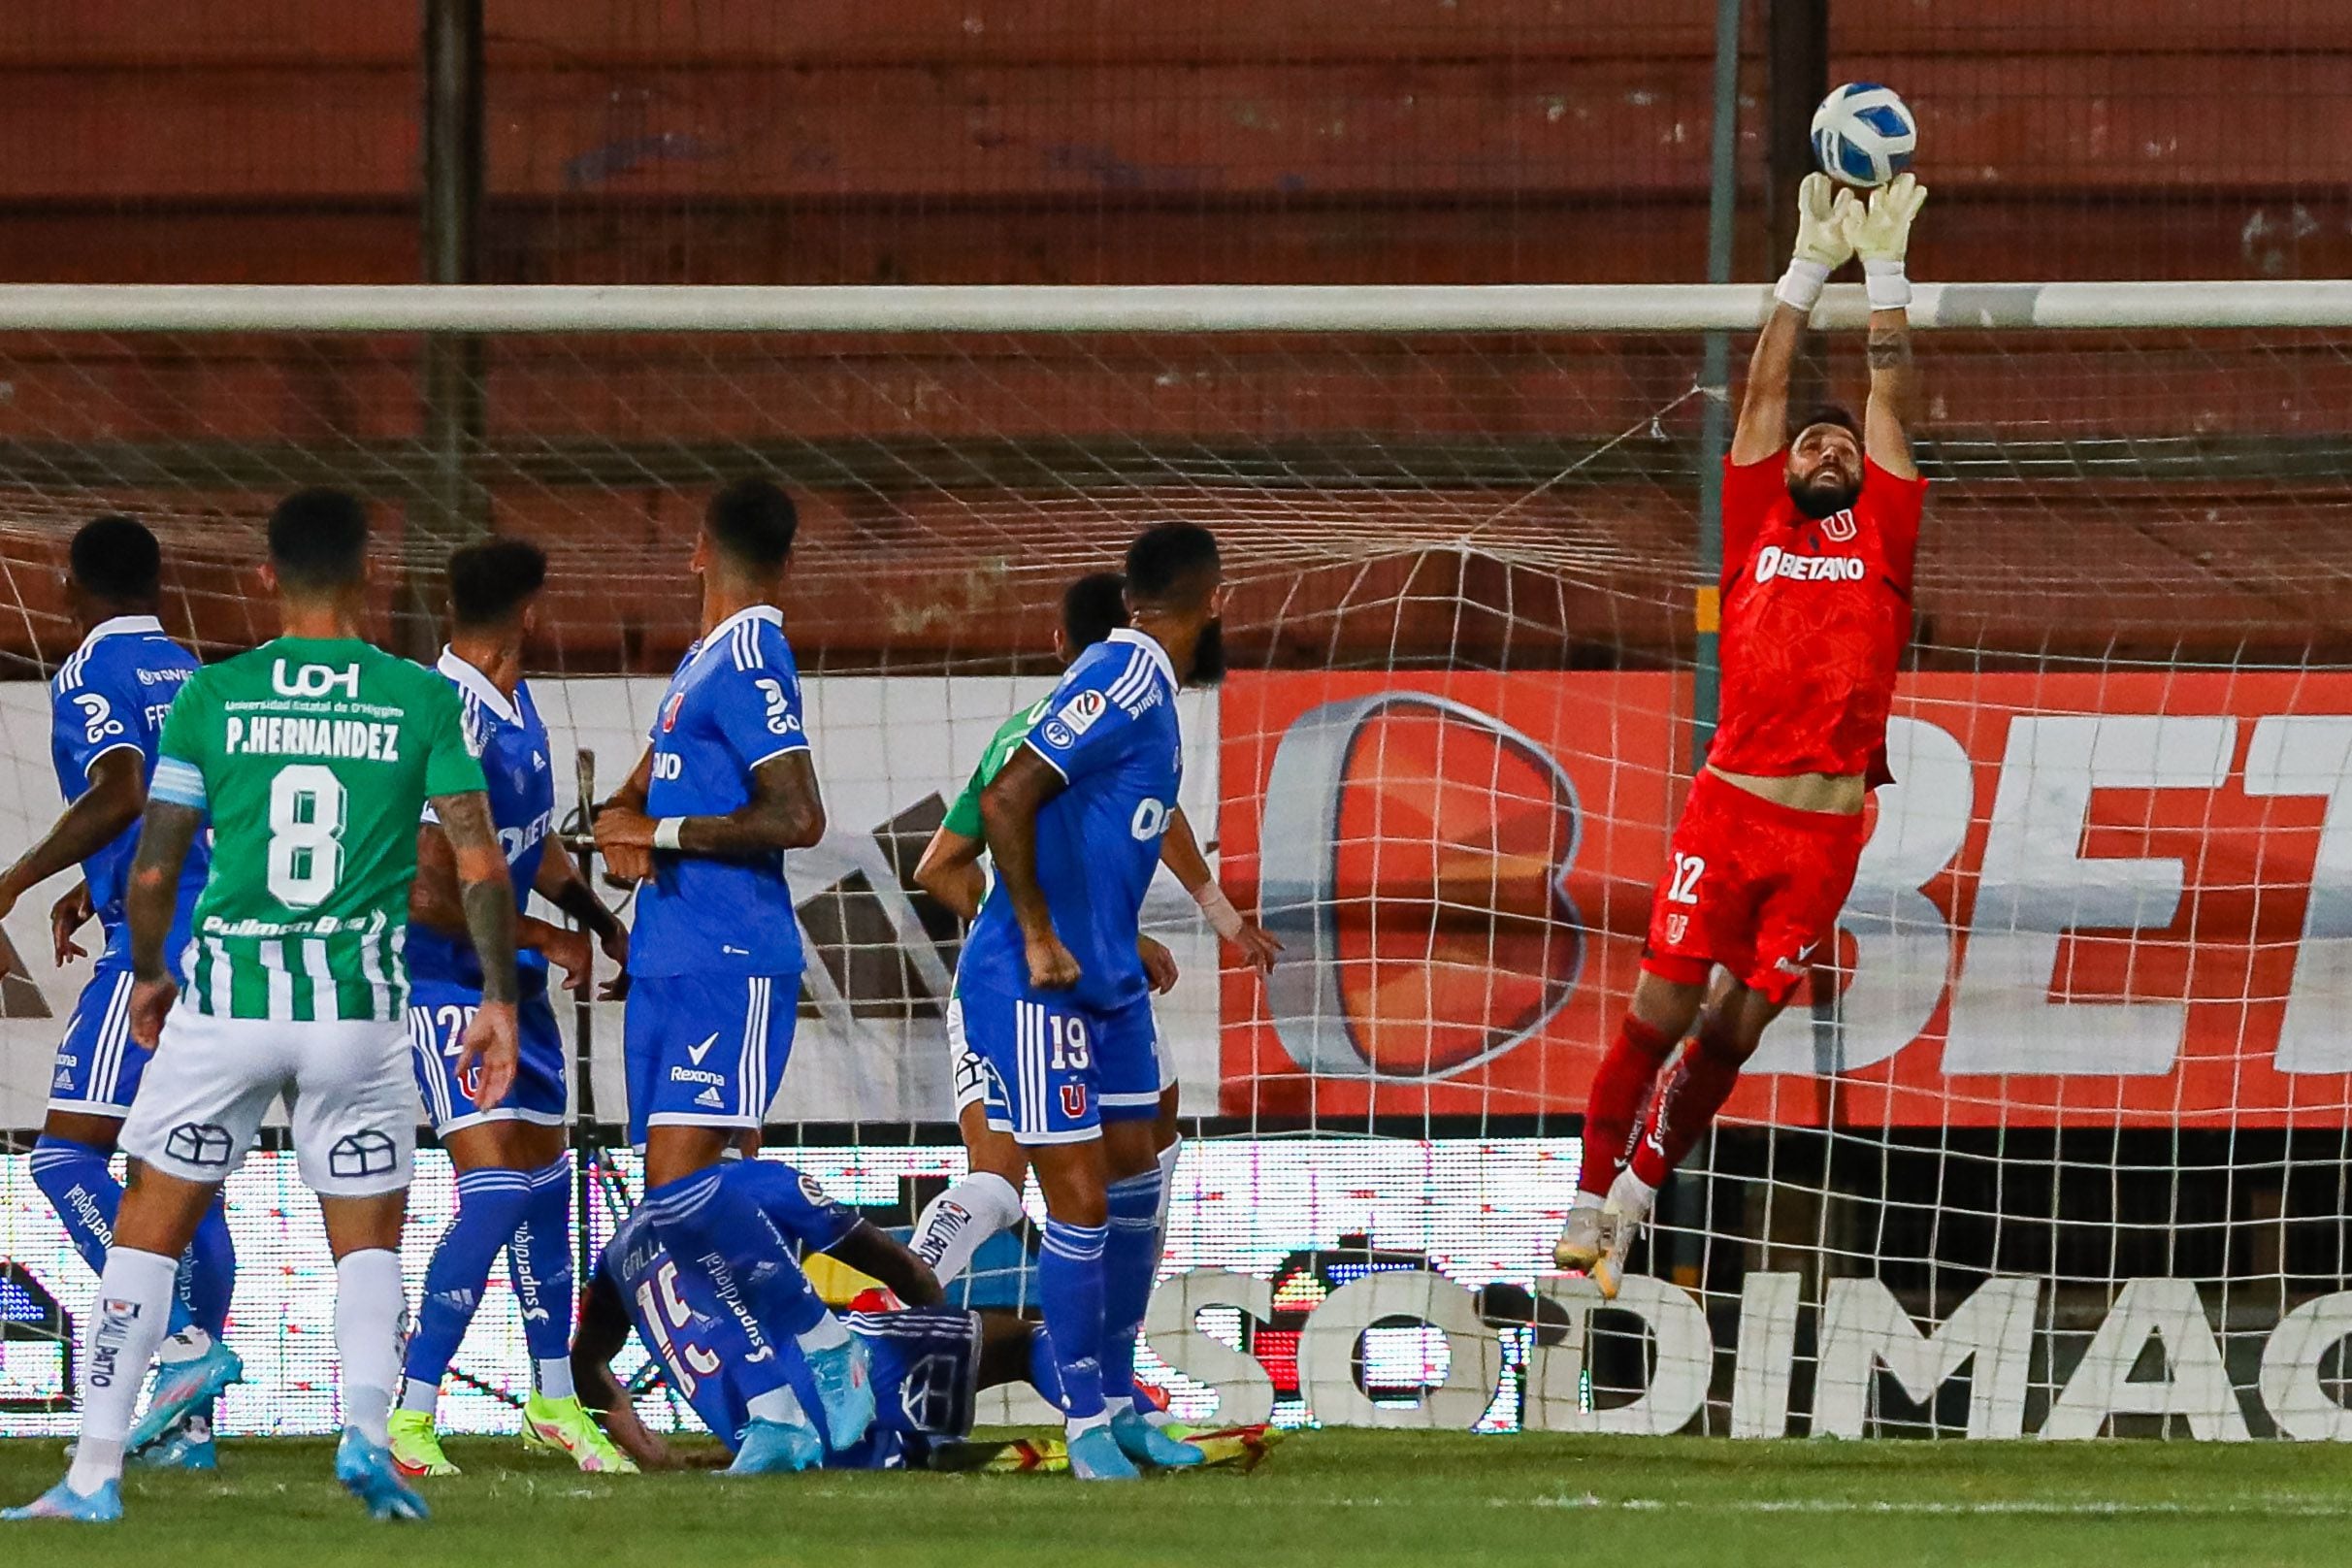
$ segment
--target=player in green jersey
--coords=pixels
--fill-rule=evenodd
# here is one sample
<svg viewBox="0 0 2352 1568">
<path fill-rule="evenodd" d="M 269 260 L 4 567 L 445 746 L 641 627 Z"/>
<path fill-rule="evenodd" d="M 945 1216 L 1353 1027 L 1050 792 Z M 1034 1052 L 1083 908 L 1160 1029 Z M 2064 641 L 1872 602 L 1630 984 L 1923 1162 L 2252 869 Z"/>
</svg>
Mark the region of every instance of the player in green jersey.
<svg viewBox="0 0 2352 1568">
<path fill-rule="evenodd" d="M 85 1393 L 80 1444 L 66 1481 L 11 1518 L 119 1519 L 119 1473 L 138 1387 L 164 1332 L 180 1253 L 281 1094 L 290 1106 L 300 1172 L 318 1196 L 337 1269 L 336 1331 L 345 1429 L 336 1461 L 336 1478 L 378 1519 L 423 1518 L 424 1506 L 400 1481 L 386 1443 L 406 1301 L 398 1259 L 418 1108 L 408 1054 L 404 949 L 420 815 L 430 800 L 455 856 L 469 932 L 482 963 L 484 998 L 463 1047 L 480 1074 L 476 1104 L 495 1105 L 512 1080 L 517 1055 L 513 895 L 453 688 L 441 677 L 365 642 L 367 515 L 352 497 L 322 489 L 289 497 L 269 519 L 269 580 L 280 604 L 282 637 L 192 676 L 170 709 L 126 899 L 135 981 L 129 1007 L 135 1042 L 156 1053 L 119 1139 L 131 1170 L 80 1360 Z M 189 990 L 180 996 L 163 955 L 180 866 L 209 814 L 215 834 L 212 872 L 196 906 Z M 170 1423 L 178 1404 L 219 1392 L 201 1361 L 159 1383 L 143 1428 Z"/>
<path fill-rule="evenodd" d="M 963 1272 L 985 1240 L 1022 1219 L 1021 1187 L 1029 1167 L 1026 1152 L 1009 1134 L 990 1130 L 983 1112 L 984 1079 L 980 1062 L 950 1029 L 957 1122 L 968 1154 L 968 1173 L 924 1208 L 910 1243 L 945 1285 Z M 929 844 L 914 874 L 916 882 L 967 924 L 977 916 L 986 889 L 980 794 L 1045 715 L 1053 701 L 1050 693 L 1000 725 L 971 776 Z M 1261 974 L 1269 972 L 1281 943 L 1236 910 L 1221 890 L 1180 808 L 1169 812 L 1161 861 L 1197 901 L 1210 925 Z M 1064 665 L 1128 621 L 1121 574 L 1097 572 L 1078 579 L 1065 590 L 1055 639 L 1056 657 Z M 1177 1155 L 1177 1085 L 1163 1049 L 1159 1139 L 1163 1193 L 1171 1190 Z M 1176 966 L 1165 947 L 1146 936 L 1139 947 L 1153 989 L 1163 994 L 1176 982 Z"/>
</svg>

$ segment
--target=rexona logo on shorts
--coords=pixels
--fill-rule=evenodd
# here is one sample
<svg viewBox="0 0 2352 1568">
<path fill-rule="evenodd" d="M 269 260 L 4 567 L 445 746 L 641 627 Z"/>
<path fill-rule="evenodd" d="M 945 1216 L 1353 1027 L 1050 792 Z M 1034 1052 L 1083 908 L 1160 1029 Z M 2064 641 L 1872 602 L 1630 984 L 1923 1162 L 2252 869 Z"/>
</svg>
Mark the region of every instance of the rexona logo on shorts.
<svg viewBox="0 0 2352 1568">
<path fill-rule="evenodd" d="M 1867 575 L 1867 566 L 1860 557 L 1837 555 L 1809 556 L 1787 552 L 1777 546 L 1767 546 L 1756 558 L 1755 580 L 1760 583 L 1776 579 L 1806 581 L 1862 581 Z"/>
<path fill-rule="evenodd" d="M 1075 735 L 1084 735 L 1106 710 L 1106 699 L 1100 691 L 1088 690 L 1076 694 L 1060 710 L 1057 716 Z"/>
</svg>

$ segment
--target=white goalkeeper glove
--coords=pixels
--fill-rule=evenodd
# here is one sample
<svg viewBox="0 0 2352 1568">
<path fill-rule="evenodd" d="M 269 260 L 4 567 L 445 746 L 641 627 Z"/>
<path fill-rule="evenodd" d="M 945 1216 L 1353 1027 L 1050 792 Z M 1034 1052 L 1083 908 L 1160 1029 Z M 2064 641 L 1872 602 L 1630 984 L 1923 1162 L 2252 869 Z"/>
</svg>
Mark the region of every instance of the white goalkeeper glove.
<svg viewBox="0 0 2352 1568">
<path fill-rule="evenodd" d="M 1828 277 L 1855 253 L 1847 231 L 1848 213 L 1861 210 L 1850 191 L 1834 185 L 1826 175 L 1814 173 L 1801 182 L 1798 198 L 1798 230 L 1792 260 L 1775 291 L 1777 299 L 1800 311 L 1811 312 Z"/>
<path fill-rule="evenodd" d="M 1911 228 L 1929 192 L 1906 172 L 1884 186 L 1873 191 L 1866 206 L 1852 203 L 1842 224 L 1853 251 L 1863 259 L 1870 304 L 1874 310 L 1906 309 L 1912 294 L 1906 271 L 1906 255 Z"/>
</svg>

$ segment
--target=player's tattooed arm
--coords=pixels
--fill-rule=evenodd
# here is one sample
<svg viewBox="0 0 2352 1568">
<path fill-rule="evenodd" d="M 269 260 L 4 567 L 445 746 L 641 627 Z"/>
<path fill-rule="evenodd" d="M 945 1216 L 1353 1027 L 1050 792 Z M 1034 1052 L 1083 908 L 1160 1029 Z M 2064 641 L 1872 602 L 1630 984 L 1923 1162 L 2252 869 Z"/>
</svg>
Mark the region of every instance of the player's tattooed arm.
<svg viewBox="0 0 2352 1568">
<path fill-rule="evenodd" d="M 726 815 L 688 816 L 676 819 L 675 852 L 707 859 L 750 860 L 819 843 L 826 830 L 826 816 L 810 751 L 801 747 L 766 760 L 752 772 L 750 800 Z M 660 825 L 641 810 L 610 805 L 597 817 L 597 838 L 609 859 L 613 850 L 655 849 Z"/>
<path fill-rule="evenodd" d="M 144 756 L 135 746 L 121 745 L 101 755 L 89 766 L 90 788 L 59 815 L 48 832 L 0 875 L 0 917 L 6 917 L 24 894 L 51 876 L 79 864 L 114 840 L 138 820 L 147 801 Z"/>
<path fill-rule="evenodd" d="M 1061 775 L 1036 753 L 1024 747 L 1015 751 L 982 793 L 980 804 L 987 843 L 1011 907 L 1023 932 L 1031 984 L 1040 989 L 1061 990 L 1075 985 L 1081 976 L 1078 963 L 1058 936 L 1036 874 L 1036 819 L 1039 809 L 1064 786 Z"/>
<path fill-rule="evenodd" d="M 1911 328 L 1906 310 L 1881 309 L 1871 313 L 1867 348 L 1872 382 L 1865 416 L 1865 447 L 1870 458 L 1888 473 L 1907 479 L 1917 475 L 1907 428 L 1914 412 L 1917 392 Z"/>
<path fill-rule="evenodd" d="M 449 850 L 466 930 L 474 944 L 483 975 L 483 996 L 486 1002 L 512 1003 L 517 996 L 514 967 L 517 917 L 507 863 L 493 827 L 485 794 L 476 791 L 436 798 L 433 803 Z"/>
<path fill-rule="evenodd" d="M 466 1029 L 457 1062 L 460 1073 L 479 1069 L 476 1107 L 489 1110 L 502 1102 L 513 1082 L 519 1056 L 515 955 L 517 915 L 508 867 L 491 819 L 486 795 L 479 790 L 435 798 L 432 802 L 452 853 L 468 930 L 482 974 L 482 1000 Z"/>
<path fill-rule="evenodd" d="M 147 810 L 127 882 L 124 902 L 130 931 L 134 981 L 130 1024 L 132 1036 L 144 1049 L 154 1049 L 178 988 L 166 964 L 165 947 L 177 908 L 180 879 L 187 855 L 206 819 L 201 808 L 164 801 L 152 801 Z"/>
</svg>

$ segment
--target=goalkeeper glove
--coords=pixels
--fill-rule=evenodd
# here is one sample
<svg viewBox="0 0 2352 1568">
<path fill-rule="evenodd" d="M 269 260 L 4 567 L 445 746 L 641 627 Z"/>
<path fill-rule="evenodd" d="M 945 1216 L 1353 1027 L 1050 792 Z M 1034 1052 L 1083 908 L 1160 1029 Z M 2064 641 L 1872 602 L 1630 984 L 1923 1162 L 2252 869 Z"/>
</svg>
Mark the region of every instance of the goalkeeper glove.
<svg viewBox="0 0 2352 1568">
<path fill-rule="evenodd" d="M 1811 312 L 1828 277 L 1855 253 L 1847 231 L 1848 213 L 1860 211 L 1850 191 L 1835 187 L 1825 174 L 1809 175 L 1800 185 L 1798 204 L 1798 232 L 1791 262 L 1775 290 L 1776 298 L 1799 311 Z"/>
<path fill-rule="evenodd" d="M 1911 302 L 1911 286 L 1906 274 L 1906 254 L 1911 224 L 1927 198 L 1928 190 L 1907 172 L 1872 193 L 1867 206 L 1852 203 L 1844 219 L 1844 229 L 1853 251 L 1863 259 L 1871 308 L 1875 310 L 1905 309 Z"/>
</svg>

